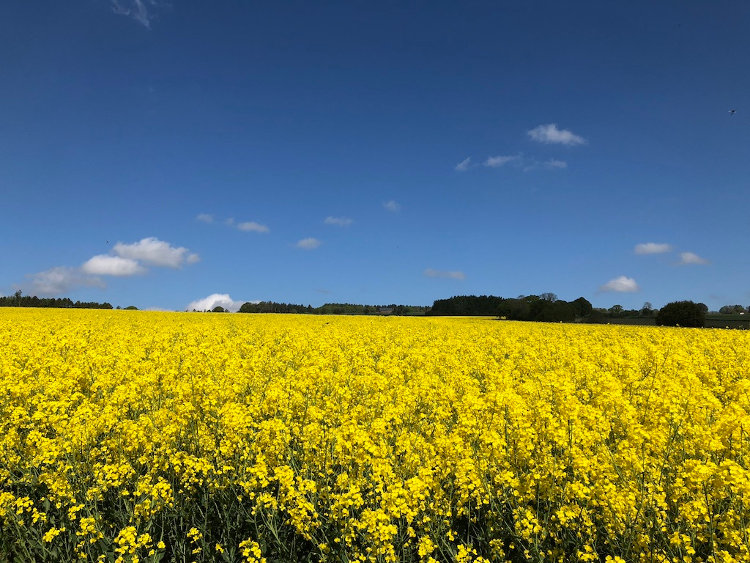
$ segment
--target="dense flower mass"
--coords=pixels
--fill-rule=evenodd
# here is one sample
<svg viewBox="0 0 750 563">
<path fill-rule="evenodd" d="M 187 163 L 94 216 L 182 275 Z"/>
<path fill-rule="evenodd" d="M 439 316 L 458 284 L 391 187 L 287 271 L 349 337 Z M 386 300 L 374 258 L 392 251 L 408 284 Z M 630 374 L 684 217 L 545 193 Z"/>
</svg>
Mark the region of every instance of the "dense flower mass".
<svg viewBox="0 0 750 563">
<path fill-rule="evenodd" d="M 485 319 L 273 316 L 106 311 L 0 309 L 0 561 L 353 561 L 736 562 L 750 561 L 750 333 L 735 331 L 518 323 Z"/>
</svg>

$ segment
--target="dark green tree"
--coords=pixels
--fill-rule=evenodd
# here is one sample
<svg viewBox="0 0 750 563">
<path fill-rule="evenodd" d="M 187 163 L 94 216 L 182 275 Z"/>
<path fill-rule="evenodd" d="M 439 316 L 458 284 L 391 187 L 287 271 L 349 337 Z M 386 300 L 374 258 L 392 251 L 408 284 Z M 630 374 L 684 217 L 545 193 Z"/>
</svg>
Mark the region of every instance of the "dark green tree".
<svg viewBox="0 0 750 563">
<path fill-rule="evenodd" d="M 520 299 L 504 299 L 497 308 L 497 315 L 502 318 L 503 317 L 508 320 L 530 320 L 530 308 L 529 303 L 522 298 Z"/>
<path fill-rule="evenodd" d="M 656 324 L 662 326 L 701 327 L 705 327 L 705 313 L 700 305 L 691 301 L 680 301 L 669 303 L 660 309 L 656 316 Z"/>
<path fill-rule="evenodd" d="M 612 306 L 609 310 L 610 315 L 614 317 L 619 316 L 620 316 L 624 309 L 622 305 L 617 304 L 617 305 Z"/>
<path fill-rule="evenodd" d="M 561 300 L 556 300 L 555 302 L 541 301 L 547 303 L 548 303 L 535 318 L 536 321 L 545 322 L 574 322 L 576 317 L 574 308 L 572 304 Z"/>
<path fill-rule="evenodd" d="M 745 312 L 745 308 L 738 304 L 731 306 L 729 305 L 721 307 L 722 308 L 718 311 L 723 314 L 737 314 Z"/>
<path fill-rule="evenodd" d="M 580 297 L 572 302 L 571 303 L 576 317 L 581 318 L 588 317 L 591 313 L 593 309 L 592 305 L 589 301 L 582 297 Z"/>
</svg>

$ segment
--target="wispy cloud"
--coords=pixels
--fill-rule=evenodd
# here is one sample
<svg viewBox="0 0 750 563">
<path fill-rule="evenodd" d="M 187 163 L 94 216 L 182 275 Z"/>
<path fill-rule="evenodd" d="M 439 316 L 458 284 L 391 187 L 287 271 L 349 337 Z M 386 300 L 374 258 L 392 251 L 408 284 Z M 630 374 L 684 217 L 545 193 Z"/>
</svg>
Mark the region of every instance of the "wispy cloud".
<svg viewBox="0 0 750 563">
<path fill-rule="evenodd" d="M 111 0 L 113 12 L 116 14 L 127 16 L 132 18 L 147 28 L 150 28 L 151 22 L 156 17 L 150 12 L 153 8 L 157 8 L 161 5 L 155 0 Z"/>
<path fill-rule="evenodd" d="M 38 296 L 59 296 L 81 287 L 95 287 L 104 288 L 105 284 L 98 277 L 85 275 L 79 268 L 63 267 L 54 267 L 45 271 L 27 275 L 29 282 L 22 285 L 28 288 L 28 292 Z"/>
<path fill-rule="evenodd" d="M 389 200 L 389 201 L 384 203 L 383 206 L 386 210 L 392 212 L 392 213 L 396 213 L 400 212 L 402 207 L 400 204 L 393 200 Z"/>
<path fill-rule="evenodd" d="M 486 161 L 484 162 L 484 166 L 494 168 L 501 167 L 506 164 L 521 161 L 521 155 L 517 155 L 515 156 L 502 156 L 488 157 Z"/>
<path fill-rule="evenodd" d="M 198 255 L 190 252 L 186 247 L 173 247 L 168 242 L 162 241 L 155 237 L 147 237 L 138 242 L 130 244 L 117 243 L 113 249 L 114 253 L 118 256 L 129 259 L 144 262 L 151 265 L 179 269 L 186 263 L 191 264 L 198 262 L 200 259 Z"/>
<path fill-rule="evenodd" d="M 600 286 L 599 291 L 604 292 L 621 292 L 625 293 L 632 292 L 638 292 L 640 289 L 636 281 L 632 278 L 624 276 L 619 277 L 611 280 L 604 285 Z"/>
<path fill-rule="evenodd" d="M 671 244 L 665 243 L 657 243 L 649 242 L 647 243 L 641 243 L 636 245 L 634 250 L 635 254 L 640 255 L 660 254 L 665 253 L 672 251 L 673 247 Z"/>
<path fill-rule="evenodd" d="M 104 255 L 97 255 L 88 260 L 81 266 L 81 270 L 84 274 L 93 275 L 100 275 L 120 277 L 125 277 L 147 273 L 147 269 L 143 267 L 135 260 L 118 256 Z"/>
<path fill-rule="evenodd" d="M 567 168 L 567 162 L 565 161 L 554 159 L 550 159 L 544 163 L 544 166 L 549 169 L 563 169 Z"/>
<path fill-rule="evenodd" d="M 246 301 L 238 300 L 236 301 L 231 298 L 229 294 L 222 294 L 214 293 L 204 298 L 193 301 L 186 306 L 186 310 L 190 311 L 194 310 L 199 311 L 210 311 L 219 306 L 231 312 L 237 312 Z M 259 301 L 252 301 L 253 303 L 257 303 Z"/>
<path fill-rule="evenodd" d="M 324 224 L 329 225 L 335 225 L 343 227 L 347 227 L 351 225 L 354 221 L 350 218 L 344 217 L 335 217 L 329 216 L 325 219 Z"/>
<path fill-rule="evenodd" d="M 237 224 L 237 228 L 242 231 L 248 231 L 262 233 L 267 233 L 271 231 L 267 226 L 260 224 L 256 222 L 245 222 Z"/>
<path fill-rule="evenodd" d="M 542 162 L 533 157 L 527 157 L 522 154 L 516 155 L 501 155 L 488 157 L 481 165 L 490 168 L 499 168 L 511 164 L 517 167 L 522 167 L 523 171 L 526 172 L 543 167 L 549 169 L 565 169 L 568 165 L 566 161 L 556 159 L 552 159 Z M 471 158 L 468 158 L 455 167 L 456 171 L 466 171 L 470 169 L 475 168 L 480 164 L 471 164 Z"/>
<path fill-rule="evenodd" d="M 690 252 L 682 252 L 680 255 L 680 260 L 677 265 L 704 265 L 709 264 L 709 261 L 701 257 L 694 253 Z"/>
<path fill-rule="evenodd" d="M 465 274 L 460 271 L 444 271 L 436 270 L 428 268 L 429 269 L 424 270 L 423 275 L 427 277 L 444 278 L 452 279 L 461 280 L 465 279 Z"/>
<path fill-rule="evenodd" d="M 561 144 L 567 146 L 575 146 L 588 143 L 585 138 L 574 134 L 568 130 L 561 130 L 557 128 L 556 124 L 551 124 L 541 125 L 531 130 L 527 131 L 527 135 L 535 141 L 547 144 Z"/>
<path fill-rule="evenodd" d="M 269 233 L 271 229 L 265 225 L 254 221 L 238 222 L 233 218 L 229 217 L 221 221 L 226 226 L 246 232 Z M 205 223 L 213 223 L 217 221 L 214 216 L 209 214 L 199 214 L 196 219 Z"/>
<path fill-rule="evenodd" d="M 458 172 L 466 171 L 475 166 L 472 163 L 472 159 L 471 157 L 467 157 L 467 158 L 455 166 L 455 171 L 460 171 Z"/>
<path fill-rule="evenodd" d="M 295 245 L 296 248 L 307 250 L 311 250 L 317 248 L 322 244 L 320 240 L 315 238 L 309 237 L 299 240 Z"/>
</svg>

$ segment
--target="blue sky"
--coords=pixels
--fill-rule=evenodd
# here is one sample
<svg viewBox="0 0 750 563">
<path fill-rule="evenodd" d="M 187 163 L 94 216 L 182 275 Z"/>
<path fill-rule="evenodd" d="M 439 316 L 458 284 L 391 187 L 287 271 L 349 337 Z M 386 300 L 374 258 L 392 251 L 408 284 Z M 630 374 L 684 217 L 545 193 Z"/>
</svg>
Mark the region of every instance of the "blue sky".
<svg viewBox="0 0 750 563">
<path fill-rule="evenodd" d="M 277 3 L 138 0 L 73 0 L 66 2 L 5 2 L 0 8 L 0 292 L 51 295 L 170 310 L 217 304 L 236 308 L 245 301 L 268 300 L 317 305 L 327 302 L 429 304 L 435 299 L 470 294 L 516 295 L 551 292 L 568 301 L 583 295 L 596 306 L 638 308 L 647 300 L 657 307 L 681 298 L 703 301 L 713 310 L 727 304 L 750 305 L 750 32 L 750 5 L 746 1 L 580 2 L 295 2 Z"/>
</svg>

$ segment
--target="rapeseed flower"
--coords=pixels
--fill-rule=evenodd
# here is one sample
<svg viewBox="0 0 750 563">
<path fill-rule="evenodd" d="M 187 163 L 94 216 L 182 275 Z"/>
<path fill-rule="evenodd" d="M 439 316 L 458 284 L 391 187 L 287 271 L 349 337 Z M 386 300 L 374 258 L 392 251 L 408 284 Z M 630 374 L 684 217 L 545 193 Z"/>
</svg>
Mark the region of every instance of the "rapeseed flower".
<svg viewBox="0 0 750 563">
<path fill-rule="evenodd" d="M 148 312 L 2 309 L 0 313 L 0 553 L 40 559 L 53 546 L 64 560 L 116 557 L 129 562 L 158 557 L 189 561 L 305 559 L 312 553 L 319 561 L 490 561 L 725 562 L 750 560 L 750 332 L 642 327 L 547 325 L 465 318 L 396 318 L 178 314 Z"/>
</svg>

